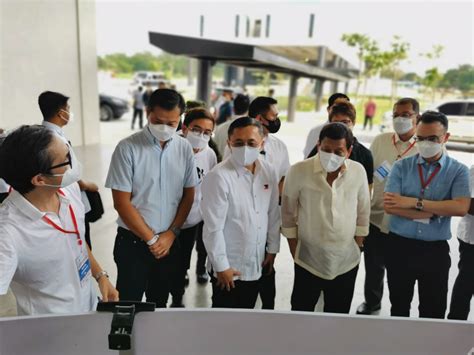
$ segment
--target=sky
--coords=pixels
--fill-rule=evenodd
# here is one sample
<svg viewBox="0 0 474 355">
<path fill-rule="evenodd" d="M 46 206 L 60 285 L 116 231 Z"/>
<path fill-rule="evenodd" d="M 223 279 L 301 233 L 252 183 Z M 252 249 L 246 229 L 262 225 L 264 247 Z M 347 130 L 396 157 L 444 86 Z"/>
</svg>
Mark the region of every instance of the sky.
<svg viewBox="0 0 474 355">
<path fill-rule="evenodd" d="M 156 0 L 134 1 L 96 0 L 96 12 L 97 50 L 99 55 L 118 52 L 130 54 L 146 50 L 157 54 L 161 51 L 148 43 L 148 31 L 172 33 L 198 37 L 200 16 L 204 15 L 206 19 L 204 38 L 235 41 L 234 34 L 234 19 L 236 14 L 243 14 L 251 16 L 264 16 L 271 13 L 271 38 L 265 41 L 270 44 L 293 45 L 325 45 L 357 67 L 356 51 L 340 41 L 342 34 L 356 32 L 366 34 L 380 43 L 381 47 L 387 49 L 394 35 L 398 35 L 411 44 L 409 59 L 400 66 L 406 72 L 416 72 L 421 75 L 426 69 L 436 66 L 443 72 L 462 64 L 474 63 L 473 47 L 474 43 L 474 10 L 473 1 L 389 1 L 385 0 L 373 1 L 255 1 L 230 1 L 222 0 L 218 2 L 188 1 L 168 1 Z M 430 51 L 434 45 L 441 45 L 445 47 L 442 57 L 436 61 L 427 60 L 418 54 Z M 315 38 L 307 38 L 306 21 L 310 13 L 315 13 Z"/>
</svg>

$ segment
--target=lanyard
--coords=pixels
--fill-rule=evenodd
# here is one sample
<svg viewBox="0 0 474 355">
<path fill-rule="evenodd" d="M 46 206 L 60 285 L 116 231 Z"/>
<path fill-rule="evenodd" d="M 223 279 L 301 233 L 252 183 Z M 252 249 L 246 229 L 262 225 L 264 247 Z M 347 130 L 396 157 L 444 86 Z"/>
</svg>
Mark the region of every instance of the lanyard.
<svg viewBox="0 0 474 355">
<path fill-rule="evenodd" d="M 418 169 L 421 186 L 422 186 L 420 195 L 421 195 L 422 198 L 424 196 L 424 192 L 425 190 L 439 171 L 440 171 L 441 167 L 440 165 L 437 166 L 428 178 L 429 179 L 425 181 L 424 178 L 421 164 L 418 164 Z"/>
<path fill-rule="evenodd" d="M 395 139 L 395 133 L 392 137 L 392 141 L 394 146 L 398 153 L 396 161 L 404 156 L 413 148 L 416 143 L 414 140 L 411 144 L 410 144 L 406 150 L 401 153 L 396 144 Z"/>
<path fill-rule="evenodd" d="M 69 205 L 69 210 L 71 218 L 72 221 L 74 226 L 74 230 L 70 231 L 66 230 L 59 226 L 46 216 L 43 217 L 43 220 L 57 230 L 63 233 L 68 234 L 75 234 L 76 236 L 77 242 L 80 247 L 82 244 L 76 218 L 74 211 L 71 205 Z M 60 190 L 59 189 L 59 193 L 64 196 L 64 193 Z"/>
</svg>

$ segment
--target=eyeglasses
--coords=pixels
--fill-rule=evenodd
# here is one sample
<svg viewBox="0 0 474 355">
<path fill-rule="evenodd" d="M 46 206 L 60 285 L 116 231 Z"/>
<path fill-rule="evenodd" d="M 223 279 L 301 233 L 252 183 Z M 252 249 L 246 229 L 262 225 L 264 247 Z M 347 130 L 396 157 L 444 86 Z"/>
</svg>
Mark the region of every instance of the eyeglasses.
<svg viewBox="0 0 474 355">
<path fill-rule="evenodd" d="M 213 133 L 211 130 L 203 130 L 202 128 L 195 126 L 189 130 L 192 132 L 198 134 L 202 134 L 209 137 L 212 137 Z"/>
<path fill-rule="evenodd" d="M 241 147 L 248 146 L 252 148 L 258 148 L 260 145 L 260 143 L 253 141 L 247 142 L 247 145 L 245 142 L 241 141 L 239 141 L 232 143 L 231 141 L 230 145 L 233 147 Z"/>
<path fill-rule="evenodd" d="M 413 112 L 414 113 L 407 112 L 406 113 L 398 114 L 392 114 L 392 118 L 402 117 L 403 118 L 411 118 L 417 114 Z"/>
<path fill-rule="evenodd" d="M 69 165 L 70 167 L 71 168 L 72 168 L 72 164 L 71 155 L 69 151 L 67 155 L 68 160 L 66 162 L 55 165 L 48 168 L 45 172 L 49 172 L 54 169 Z"/>
<path fill-rule="evenodd" d="M 417 142 L 427 141 L 435 143 L 440 143 L 443 136 L 435 136 L 421 137 L 415 136 L 414 139 Z"/>
</svg>

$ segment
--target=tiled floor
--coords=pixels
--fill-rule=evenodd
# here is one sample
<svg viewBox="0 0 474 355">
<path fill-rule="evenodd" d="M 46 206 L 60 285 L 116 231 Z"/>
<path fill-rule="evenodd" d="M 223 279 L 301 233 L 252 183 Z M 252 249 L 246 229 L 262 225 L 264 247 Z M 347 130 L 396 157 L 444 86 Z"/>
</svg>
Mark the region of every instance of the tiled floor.
<svg viewBox="0 0 474 355">
<path fill-rule="evenodd" d="M 105 179 L 112 152 L 117 142 L 131 133 L 130 128 L 130 116 L 128 115 L 119 120 L 101 123 L 102 144 L 76 148 L 76 151 L 84 166 L 84 179 L 94 181 L 100 186 L 105 209 L 105 214 L 102 219 L 92 225 L 93 252 L 104 268 L 109 271 L 112 281 L 116 279 L 116 270 L 112 255 L 114 241 L 116 229 L 116 213 L 113 208 L 111 195 L 110 191 L 104 188 Z M 278 136 L 285 141 L 289 149 L 291 162 L 295 163 L 301 159 L 307 131 L 318 123 L 313 114 L 298 114 L 296 123 L 284 123 Z M 283 310 L 290 310 L 290 299 L 293 281 L 293 265 L 286 240 L 282 239 L 281 250 L 276 260 L 276 266 L 277 273 L 276 280 L 277 286 L 276 309 Z M 211 285 L 197 285 L 194 272 L 195 255 L 194 253 L 190 273 L 190 284 L 186 291 L 184 302 L 187 307 L 210 307 Z M 359 269 L 351 312 L 355 315 L 355 309 L 363 300 L 364 267 L 362 262 Z M 456 239 L 450 240 L 452 264 L 450 275 L 450 290 L 457 274 L 458 248 Z M 363 143 L 369 143 L 377 133 L 375 129 L 371 132 L 363 132 L 356 127 L 355 134 Z M 473 155 L 469 153 L 452 152 L 451 155 L 469 166 L 473 164 Z M 387 293 L 384 293 L 381 315 L 389 315 L 389 302 Z M 415 295 L 412 306 L 412 316 L 417 316 L 418 297 Z M 0 300 L 0 313 L 7 308 L 11 308 L 11 302 L 4 302 Z M 453 232 L 455 232 L 459 218 L 453 218 Z M 470 320 L 474 319 L 474 312 L 471 312 Z M 472 305 L 474 310 L 474 299 Z M 319 122 L 323 120 L 321 116 Z"/>
</svg>

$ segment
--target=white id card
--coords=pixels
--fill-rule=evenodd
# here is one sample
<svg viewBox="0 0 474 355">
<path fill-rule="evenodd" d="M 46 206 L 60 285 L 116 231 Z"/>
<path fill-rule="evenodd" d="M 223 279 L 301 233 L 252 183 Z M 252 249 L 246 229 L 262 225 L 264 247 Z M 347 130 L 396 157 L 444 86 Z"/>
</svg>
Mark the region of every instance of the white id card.
<svg viewBox="0 0 474 355">
<path fill-rule="evenodd" d="M 383 182 L 389 174 L 392 168 L 392 166 L 388 161 L 384 161 L 374 172 L 374 176 L 376 177 L 379 182 Z"/>
<path fill-rule="evenodd" d="M 84 287 L 89 280 L 91 276 L 91 270 L 90 261 L 88 257 L 87 253 L 81 252 L 77 258 L 75 260 L 79 278 L 81 285 L 81 287 Z"/>
<path fill-rule="evenodd" d="M 430 224 L 430 219 L 428 218 L 424 218 L 426 219 L 415 219 L 414 221 L 419 223 L 426 224 Z"/>
</svg>

